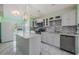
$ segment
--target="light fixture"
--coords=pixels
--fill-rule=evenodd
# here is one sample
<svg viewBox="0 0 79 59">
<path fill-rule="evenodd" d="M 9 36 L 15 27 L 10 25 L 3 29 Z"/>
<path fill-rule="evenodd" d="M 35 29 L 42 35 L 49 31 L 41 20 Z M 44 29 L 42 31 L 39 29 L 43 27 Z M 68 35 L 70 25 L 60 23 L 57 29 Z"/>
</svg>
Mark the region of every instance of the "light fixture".
<svg viewBox="0 0 79 59">
<path fill-rule="evenodd" d="M 12 13 L 12 15 L 16 16 L 20 15 L 20 12 L 18 10 L 14 10 L 10 13 Z"/>
</svg>

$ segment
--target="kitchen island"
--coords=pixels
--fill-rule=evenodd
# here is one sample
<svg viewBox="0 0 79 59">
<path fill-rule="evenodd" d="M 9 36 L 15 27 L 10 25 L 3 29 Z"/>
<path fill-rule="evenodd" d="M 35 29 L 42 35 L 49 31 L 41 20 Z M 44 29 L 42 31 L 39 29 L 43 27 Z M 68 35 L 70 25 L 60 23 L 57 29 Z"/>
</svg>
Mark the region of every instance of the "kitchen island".
<svg viewBox="0 0 79 59">
<path fill-rule="evenodd" d="M 17 50 L 18 48 L 20 52 L 21 50 L 22 54 L 27 55 L 40 55 L 40 51 L 41 43 L 41 35 L 33 33 L 29 34 L 31 35 L 24 36 L 23 34 L 19 33 L 17 33 L 16 36 L 16 44 Z"/>
</svg>

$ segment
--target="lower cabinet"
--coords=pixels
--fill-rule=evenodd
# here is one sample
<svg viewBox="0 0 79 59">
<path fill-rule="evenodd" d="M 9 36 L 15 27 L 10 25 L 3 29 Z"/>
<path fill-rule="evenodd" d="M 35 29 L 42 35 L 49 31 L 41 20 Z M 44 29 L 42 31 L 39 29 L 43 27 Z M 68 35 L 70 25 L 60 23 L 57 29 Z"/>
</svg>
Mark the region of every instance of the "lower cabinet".
<svg viewBox="0 0 79 59">
<path fill-rule="evenodd" d="M 60 47 L 60 34 L 53 33 L 45 32 L 43 33 L 42 34 L 42 41 L 48 44 L 58 47 Z"/>
<path fill-rule="evenodd" d="M 60 35 L 59 34 L 55 34 L 57 35 L 53 37 L 55 37 L 54 40 L 54 46 L 61 48 L 60 47 Z"/>
<path fill-rule="evenodd" d="M 47 45 L 43 44 L 41 46 L 41 54 L 44 55 L 50 55 L 49 51 L 49 47 Z"/>
</svg>

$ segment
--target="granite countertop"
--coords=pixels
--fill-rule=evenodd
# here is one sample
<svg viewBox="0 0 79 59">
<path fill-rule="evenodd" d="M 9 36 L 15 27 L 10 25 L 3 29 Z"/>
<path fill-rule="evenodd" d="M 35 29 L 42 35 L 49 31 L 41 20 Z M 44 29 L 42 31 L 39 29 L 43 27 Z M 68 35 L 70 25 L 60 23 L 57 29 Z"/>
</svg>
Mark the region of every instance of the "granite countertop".
<svg viewBox="0 0 79 59">
<path fill-rule="evenodd" d="M 16 37 L 17 35 L 26 39 L 30 38 L 31 37 L 27 34 L 28 35 L 25 35 L 21 32 L 16 32 Z"/>
<path fill-rule="evenodd" d="M 29 39 L 39 35 L 40 34 L 36 34 L 32 31 L 28 34 L 23 34 L 23 32 L 21 31 L 17 32 L 16 31 L 16 35 L 17 35 L 26 39 Z"/>
<path fill-rule="evenodd" d="M 59 33 L 62 35 L 74 36 L 77 36 L 77 34 L 67 33 Z"/>
<path fill-rule="evenodd" d="M 77 34 L 70 33 L 66 33 L 56 32 L 50 32 L 46 31 L 49 33 L 57 34 L 62 35 L 74 36 L 77 36 Z"/>
</svg>

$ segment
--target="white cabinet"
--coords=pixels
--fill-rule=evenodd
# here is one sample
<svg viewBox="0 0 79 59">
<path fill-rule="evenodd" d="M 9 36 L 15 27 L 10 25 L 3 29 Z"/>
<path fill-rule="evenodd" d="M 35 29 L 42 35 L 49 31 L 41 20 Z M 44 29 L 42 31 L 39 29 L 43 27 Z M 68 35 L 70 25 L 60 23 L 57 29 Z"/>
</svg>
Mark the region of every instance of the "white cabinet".
<svg viewBox="0 0 79 59">
<path fill-rule="evenodd" d="M 49 40 L 49 44 L 53 45 L 57 47 L 60 47 L 60 35 L 55 33 L 49 33 L 51 36 L 48 35 L 49 38 L 50 36 L 50 40 L 48 39 L 46 40 Z"/>
<path fill-rule="evenodd" d="M 47 42 L 47 34 L 46 33 L 42 33 L 41 37 L 43 42 Z"/>
<path fill-rule="evenodd" d="M 53 45 L 57 47 L 60 47 L 60 34 L 55 34 L 53 35 L 54 39 L 54 44 Z"/>
<path fill-rule="evenodd" d="M 52 36 L 54 36 L 48 33 L 49 32 L 46 32 L 42 33 L 42 41 L 49 44 L 53 44 L 54 42 Z"/>
<path fill-rule="evenodd" d="M 41 50 L 41 54 L 44 55 L 49 55 L 49 46 L 45 44 L 42 44 Z"/>
<path fill-rule="evenodd" d="M 53 33 L 45 32 L 43 33 L 42 34 L 42 41 L 51 45 L 53 45 L 57 47 L 60 47 L 60 34 Z"/>
<path fill-rule="evenodd" d="M 75 18 L 76 12 L 75 14 L 75 9 L 71 9 L 73 10 L 70 10 L 66 12 L 62 15 L 62 26 L 69 26 L 76 25 L 76 18 L 75 20 L 76 16 Z"/>
</svg>

